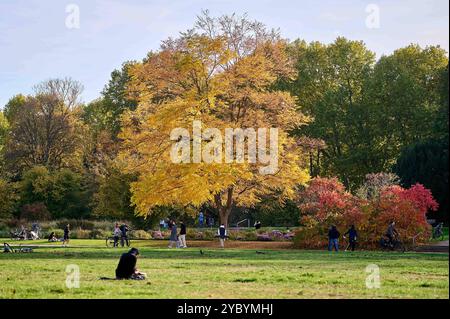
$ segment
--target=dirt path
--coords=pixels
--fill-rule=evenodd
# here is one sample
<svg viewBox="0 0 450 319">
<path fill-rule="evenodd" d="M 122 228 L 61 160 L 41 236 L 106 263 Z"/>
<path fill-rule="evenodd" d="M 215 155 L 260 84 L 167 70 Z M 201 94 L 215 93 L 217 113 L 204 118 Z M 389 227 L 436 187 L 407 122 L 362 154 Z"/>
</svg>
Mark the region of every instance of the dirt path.
<svg viewBox="0 0 450 319">
<path fill-rule="evenodd" d="M 426 245 L 421 246 L 416 249 L 417 252 L 437 252 L 448 253 L 449 251 L 449 242 L 448 240 L 446 241 L 442 241 Z"/>
</svg>

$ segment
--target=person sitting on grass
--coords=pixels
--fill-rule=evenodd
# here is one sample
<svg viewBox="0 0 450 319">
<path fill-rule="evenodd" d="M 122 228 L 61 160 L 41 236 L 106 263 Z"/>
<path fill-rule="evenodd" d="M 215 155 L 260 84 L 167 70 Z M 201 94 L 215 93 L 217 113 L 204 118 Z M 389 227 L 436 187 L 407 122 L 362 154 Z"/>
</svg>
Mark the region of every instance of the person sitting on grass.
<svg viewBox="0 0 450 319">
<path fill-rule="evenodd" d="M 56 238 L 55 232 L 51 232 L 51 233 L 48 238 L 48 242 L 55 242 L 59 240 Z"/>
<path fill-rule="evenodd" d="M 139 271 L 136 267 L 137 262 L 137 258 L 139 255 L 139 250 L 135 248 L 131 248 L 127 253 L 122 254 L 115 272 L 116 274 L 116 279 L 123 279 L 142 280 L 146 279 L 146 274 Z"/>
<path fill-rule="evenodd" d="M 335 251 L 337 252 L 339 251 L 339 247 L 338 240 L 340 236 L 340 234 L 335 225 L 332 225 L 328 233 L 329 242 L 328 249 L 330 251 L 332 251 L 334 246 Z"/>
</svg>

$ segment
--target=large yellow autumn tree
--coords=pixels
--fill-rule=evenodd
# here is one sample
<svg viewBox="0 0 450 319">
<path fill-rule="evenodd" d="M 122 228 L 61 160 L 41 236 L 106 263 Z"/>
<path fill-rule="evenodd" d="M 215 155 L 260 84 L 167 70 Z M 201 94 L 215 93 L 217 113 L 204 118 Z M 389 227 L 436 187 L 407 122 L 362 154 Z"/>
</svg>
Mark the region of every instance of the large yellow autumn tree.
<svg viewBox="0 0 450 319">
<path fill-rule="evenodd" d="M 152 213 L 152 207 L 163 205 L 188 205 L 199 206 L 207 202 L 211 203 L 219 212 L 221 222 L 227 225 L 233 205 L 253 205 L 264 195 L 276 193 L 281 201 L 293 197 L 297 186 L 305 183 L 310 179 L 305 165 L 306 161 L 296 140 L 287 134 L 290 130 L 306 123 L 307 119 L 296 108 L 294 99 L 290 94 L 274 89 L 277 80 L 291 77 L 293 72 L 291 63 L 286 54 L 286 43 L 273 31 L 268 31 L 261 23 L 249 21 L 246 17 L 227 16 L 212 18 L 204 12 L 192 30 L 181 34 L 180 38 L 164 41 L 159 52 L 153 52 L 141 63 L 130 69 L 131 82 L 129 86 L 129 94 L 138 101 L 137 109 L 122 116 L 123 127 L 120 137 L 123 142 L 120 157 L 126 171 L 139 174 L 138 180 L 131 185 L 132 201 L 136 206 L 137 213 L 144 216 Z M 268 174 L 261 174 L 263 163 L 249 161 L 251 147 L 246 147 L 240 160 L 230 161 L 224 160 L 225 148 L 220 142 L 227 129 L 262 129 L 277 128 L 277 144 L 275 149 L 277 157 L 276 170 Z M 189 149 L 186 153 L 188 161 L 174 162 L 172 154 L 175 145 L 184 138 L 190 144 Z M 212 155 L 212 161 L 195 161 L 195 147 L 200 146 L 202 154 Z M 173 136 L 174 128 L 183 128 L 189 131 L 188 137 Z M 196 132 L 192 123 L 201 123 L 201 133 Z M 245 143 L 255 142 L 251 135 L 245 135 Z M 237 156 L 238 147 L 231 147 L 231 153 Z M 272 135 L 267 136 L 267 146 Z M 263 143 L 258 138 L 256 144 Z M 258 158 L 267 154 L 258 154 Z"/>
</svg>

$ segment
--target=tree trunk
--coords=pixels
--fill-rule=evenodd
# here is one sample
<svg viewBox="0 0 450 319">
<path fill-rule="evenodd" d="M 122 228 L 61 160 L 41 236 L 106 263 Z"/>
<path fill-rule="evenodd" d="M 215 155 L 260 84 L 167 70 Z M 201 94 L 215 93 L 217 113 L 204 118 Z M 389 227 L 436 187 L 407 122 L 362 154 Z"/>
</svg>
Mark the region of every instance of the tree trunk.
<svg viewBox="0 0 450 319">
<path fill-rule="evenodd" d="M 215 205 L 219 212 L 220 222 L 222 224 L 227 228 L 228 228 L 228 222 L 231 212 L 233 202 L 232 198 L 233 194 L 233 187 L 229 187 L 227 191 L 227 200 L 224 206 L 222 203 L 222 197 L 220 193 L 219 193 L 214 196 L 215 204 Z"/>
</svg>

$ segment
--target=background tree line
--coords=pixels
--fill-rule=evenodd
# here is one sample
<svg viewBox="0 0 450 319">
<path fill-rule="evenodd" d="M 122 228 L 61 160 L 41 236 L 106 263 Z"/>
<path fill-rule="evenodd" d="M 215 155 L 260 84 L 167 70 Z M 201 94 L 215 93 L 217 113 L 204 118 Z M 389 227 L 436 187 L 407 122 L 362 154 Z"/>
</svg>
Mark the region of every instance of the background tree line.
<svg viewBox="0 0 450 319">
<path fill-rule="evenodd" d="M 193 46 L 196 54 L 205 49 L 213 58 L 228 59 L 237 66 L 229 71 L 227 81 L 236 87 L 224 88 L 212 82 L 196 91 L 199 101 L 212 92 L 205 90 L 215 85 L 225 103 L 250 103 L 240 97 L 238 88 L 252 94 L 269 108 L 271 100 L 284 98 L 279 94 L 286 92 L 295 97 L 295 107 L 299 115 L 308 117 L 310 123 L 289 127 L 289 134 L 302 142 L 296 146 L 307 155 L 305 161 L 311 176 L 338 177 L 347 189 L 355 191 L 360 188 L 367 174 L 381 172 L 394 172 L 400 177 L 402 186 L 409 187 L 419 182 L 431 190 L 439 205 L 439 210 L 429 216 L 448 221 L 448 56 L 442 48 L 433 46 L 422 48 L 417 45 L 407 46 L 379 59 L 361 42 L 340 37 L 330 44 L 297 40 L 289 43 L 276 45 L 241 59 L 227 57 L 218 41 L 205 42 L 204 38 L 197 38 Z M 130 185 L 139 179 L 139 174 L 125 170 L 125 164 L 120 154 L 124 141 L 125 114 L 136 112 L 142 92 L 137 92 L 132 70 L 141 67 L 154 69 L 144 81 L 160 89 L 152 98 L 154 103 L 173 98 L 166 82 L 157 82 L 153 75 L 175 77 L 184 84 L 191 80 L 185 73 L 174 73 L 173 65 L 163 51 L 151 52 L 141 61 L 126 61 L 119 70 L 114 70 L 100 97 L 88 103 L 82 103 L 80 99 L 83 89 L 82 84 L 70 78 L 48 80 L 36 85 L 32 95 L 17 95 L 11 98 L 0 113 L 0 218 L 17 217 L 44 219 L 55 218 L 130 218 L 135 212 Z M 235 205 L 232 220 L 236 221 L 243 217 L 281 225 L 298 224 L 299 209 L 290 199 L 280 202 L 277 196 L 267 193 L 249 206 Z M 152 216 L 152 222 L 165 215 L 184 215 L 191 207 L 166 207 L 162 206 Z M 252 78 L 253 88 L 238 81 L 240 77 L 249 77 L 257 66 L 264 76 Z M 269 91 L 274 95 L 255 93 L 259 85 L 270 85 Z M 218 220 L 217 206 L 205 204 L 205 209 Z M 197 23 L 205 30 L 212 22 L 205 17 Z M 285 58 L 292 64 L 294 72 L 283 70 Z M 199 68 L 196 64 L 186 58 L 184 68 Z M 262 69 L 268 58 L 277 69 Z M 166 43 L 166 52 L 184 44 Z M 168 68 L 156 70 L 156 65 L 165 63 Z M 127 117 L 128 125 L 133 118 Z"/>
</svg>

